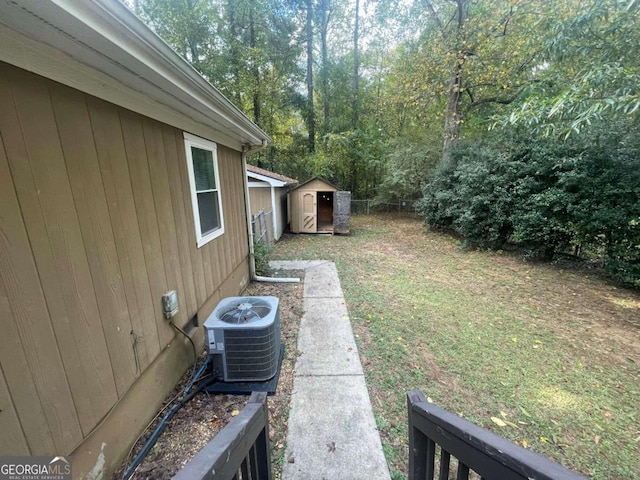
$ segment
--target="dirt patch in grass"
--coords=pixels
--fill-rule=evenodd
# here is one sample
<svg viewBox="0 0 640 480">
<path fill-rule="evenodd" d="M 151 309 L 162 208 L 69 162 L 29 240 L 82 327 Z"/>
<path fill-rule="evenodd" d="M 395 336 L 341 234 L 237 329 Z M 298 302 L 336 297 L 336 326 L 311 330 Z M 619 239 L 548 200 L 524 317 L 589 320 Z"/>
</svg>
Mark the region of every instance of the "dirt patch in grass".
<svg viewBox="0 0 640 480">
<path fill-rule="evenodd" d="M 285 259 L 325 259 L 335 261 L 345 294 L 385 452 L 394 478 L 406 478 L 407 465 L 405 391 L 419 389 L 441 406 L 515 442 L 596 479 L 640 479 L 640 410 L 640 293 L 609 283 L 602 277 L 574 264 L 558 266 L 528 262 L 512 252 L 464 251 L 456 238 L 427 230 L 421 220 L 390 216 L 353 216 L 350 237 L 287 236 L 275 247 L 274 257 Z M 501 417 L 518 427 L 498 427 L 490 417 Z"/>
<path fill-rule="evenodd" d="M 136 479 L 167 479 L 172 477 L 210 441 L 219 431 L 223 429 L 246 404 L 249 396 L 225 395 L 216 395 L 205 393 L 199 393 L 175 414 L 162 435 L 131 478 Z M 270 428 L 269 434 L 272 448 L 272 462 L 275 480 L 280 478 L 286 442 L 287 425 L 295 362 L 297 358 L 297 337 L 300 321 L 303 311 L 302 284 L 286 284 L 252 283 L 242 295 L 271 295 L 279 298 L 282 340 L 285 346 L 285 353 L 276 394 L 268 397 L 268 404 Z M 140 440 L 134 446 L 128 460 L 114 476 L 113 480 L 120 480 L 128 463 L 142 447 L 164 413 L 162 410 Z M 170 406 L 174 398 L 182 393 L 191 375 L 191 368 L 189 370 L 166 400 L 165 407 Z M 301 272 L 287 272 L 289 276 L 296 276 L 303 279 Z M 199 360 L 199 365 L 206 357 L 206 353 L 201 353 Z"/>
</svg>

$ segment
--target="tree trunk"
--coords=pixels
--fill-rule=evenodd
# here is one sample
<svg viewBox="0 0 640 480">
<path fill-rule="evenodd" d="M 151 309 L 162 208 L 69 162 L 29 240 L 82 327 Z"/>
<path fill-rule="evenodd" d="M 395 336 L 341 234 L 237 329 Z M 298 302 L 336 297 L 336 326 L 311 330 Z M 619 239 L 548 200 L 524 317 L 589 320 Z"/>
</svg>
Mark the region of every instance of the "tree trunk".
<svg viewBox="0 0 640 480">
<path fill-rule="evenodd" d="M 460 48 L 458 46 L 464 44 L 464 25 L 467 19 L 467 4 L 468 0 L 456 0 L 456 22 L 457 30 L 453 38 L 447 35 L 442 29 L 442 37 L 445 42 L 451 42 L 449 48 L 455 45 L 455 51 L 460 52 L 454 56 L 450 68 L 449 86 L 447 96 L 447 107 L 445 117 L 443 151 L 441 162 L 442 166 L 454 166 L 454 161 L 452 153 L 460 137 L 460 130 L 462 119 L 461 111 L 464 67 L 466 56 L 463 52 L 464 47 Z"/>
<path fill-rule="evenodd" d="M 461 109 L 462 98 L 461 91 L 463 76 L 463 72 L 464 58 L 455 59 L 455 64 L 451 66 L 445 120 L 443 150 L 441 162 L 443 166 L 453 166 L 452 152 L 460 137 Z"/>
<path fill-rule="evenodd" d="M 353 85 L 353 113 L 352 120 L 353 130 L 357 129 L 359 118 L 359 63 L 360 63 L 358 42 L 359 44 L 359 12 L 360 0 L 356 0 L 355 7 L 355 20 L 353 40 L 354 46 L 354 50 L 353 54 L 354 58 Z"/>
<path fill-rule="evenodd" d="M 253 89 L 253 96 L 252 100 L 253 104 L 253 109 L 254 121 L 256 125 L 261 126 L 261 109 L 260 86 L 260 74 L 257 59 L 253 57 L 252 74 L 254 82 Z M 250 28 L 250 43 L 251 51 L 255 52 L 256 45 L 257 43 L 255 30 L 254 9 L 254 5 L 251 3 L 249 12 Z"/>
<path fill-rule="evenodd" d="M 239 58 L 238 45 L 239 40 L 238 37 L 238 26 L 236 16 L 235 4 L 236 0 L 228 0 L 227 7 L 229 21 L 230 43 L 230 58 L 237 60 L 231 62 L 232 66 L 232 71 L 235 87 L 233 90 L 233 97 L 236 103 L 236 106 L 241 107 L 242 101 L 239 84 L 241 79 L 239 67 L 240 63 L 237 59 Z"/>
<path fill-rule="evenodd" d="M 308 139 L 308 151 L 311 153 L 315 152 L 315 114 L 313 97 L 314 95 L 313 70 L 313 25 L 312 21 L 313 17 L 313 5 L 312 0 L 306 0 L 306 12 L 307 16 L 306 21 L 307 64 L 307 126 L 309 138 Z"/>
<path fill-rule="evenodd" d="M 321 62 L 322 62 L 320 75 L 323 103 L 323 117 L 324 125 L 326 126 L 330 116 L 330 108 L 328 86 L 328 49 L 327 42 L 328 26 L 330 18 L 330 0 L 321 0 L 321 24 L 320 28 L 321 44 Z"/>
</svg>

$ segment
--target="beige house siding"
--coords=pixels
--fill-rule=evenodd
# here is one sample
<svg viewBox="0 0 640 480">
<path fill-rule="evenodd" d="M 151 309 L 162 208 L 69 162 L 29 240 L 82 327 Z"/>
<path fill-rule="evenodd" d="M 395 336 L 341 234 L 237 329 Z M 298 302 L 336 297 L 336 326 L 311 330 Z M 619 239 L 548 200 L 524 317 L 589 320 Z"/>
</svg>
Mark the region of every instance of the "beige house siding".
<svg viewBox="0 0 640 480">
<path fill-rule="evenodd" d="M 168 290 L 177 290 L 181 308 L 174 322 L 184 328 L 197 313 L 202 322 L 222 296 L 237 294 L 249 280 L 248 247 L 241 153 L 218 144 L 218 153 L 225 234 L 197 249 L 182 131 L 12 66 L 0 62 L 0 331 L 4 332 L 0 340 L 0 450 L 2 454 L 30 455 L 74 454 L 74 469 L 89 468 L 100 451 L 108 456 L 107 463 L 116 462 L 139 432 L 189 363 L 190 348 L 162 316 L 161 295 Z M 109 421 L 131 422 L 110 427 Z M 201 344 L 199 328 L 192 336 Z M 96 436 L 96 425 L 105 436 Z"/>
</svg>

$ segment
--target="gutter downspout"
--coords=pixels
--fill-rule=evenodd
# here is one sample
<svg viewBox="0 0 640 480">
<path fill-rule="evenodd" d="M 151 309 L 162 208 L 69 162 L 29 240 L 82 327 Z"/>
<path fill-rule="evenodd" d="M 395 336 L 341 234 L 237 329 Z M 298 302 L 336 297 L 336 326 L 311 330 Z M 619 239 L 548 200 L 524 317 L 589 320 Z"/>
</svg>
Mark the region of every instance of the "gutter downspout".
<svg viewBox="0 0 640 480">
<path fill-rule="evenodd" d="M 243 145 L 242 150 L 243 183 L 245 192 L 245 204 L 249 250 L 249 257 L 250 274 L 253 281 L 262 282 L 285 283 L 299 283 L 301 279 L 297 278 L 264 277 L 256 274 L 255 261 L 255 255 L 253 241 L 253 235 L 251 223 L 251 214 L 249 202 L 249 191 L 246 164 L 246 157 L 250 154 L 266 148 L 266 141 L 263 141 L 262 145 L 251 150 L 247 145 Z"/>
</svg>

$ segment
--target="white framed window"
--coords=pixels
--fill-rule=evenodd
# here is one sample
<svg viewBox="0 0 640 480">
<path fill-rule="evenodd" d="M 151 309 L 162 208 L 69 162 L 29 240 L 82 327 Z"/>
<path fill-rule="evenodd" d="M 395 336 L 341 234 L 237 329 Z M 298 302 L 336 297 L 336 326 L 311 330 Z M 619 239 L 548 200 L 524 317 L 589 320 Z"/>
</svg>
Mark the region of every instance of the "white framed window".
<svg viewBox="0 0 640 480">
<path fill-rule="evenodd" d="M 201 247 L 224 233 L 224 223 L 222 203 L 220 189 L 219 172 L 217 154 L 217 144 L 185 132 L 184 136 L 191 195 L 193 209 L 197 247 Z"/>
</svg>

